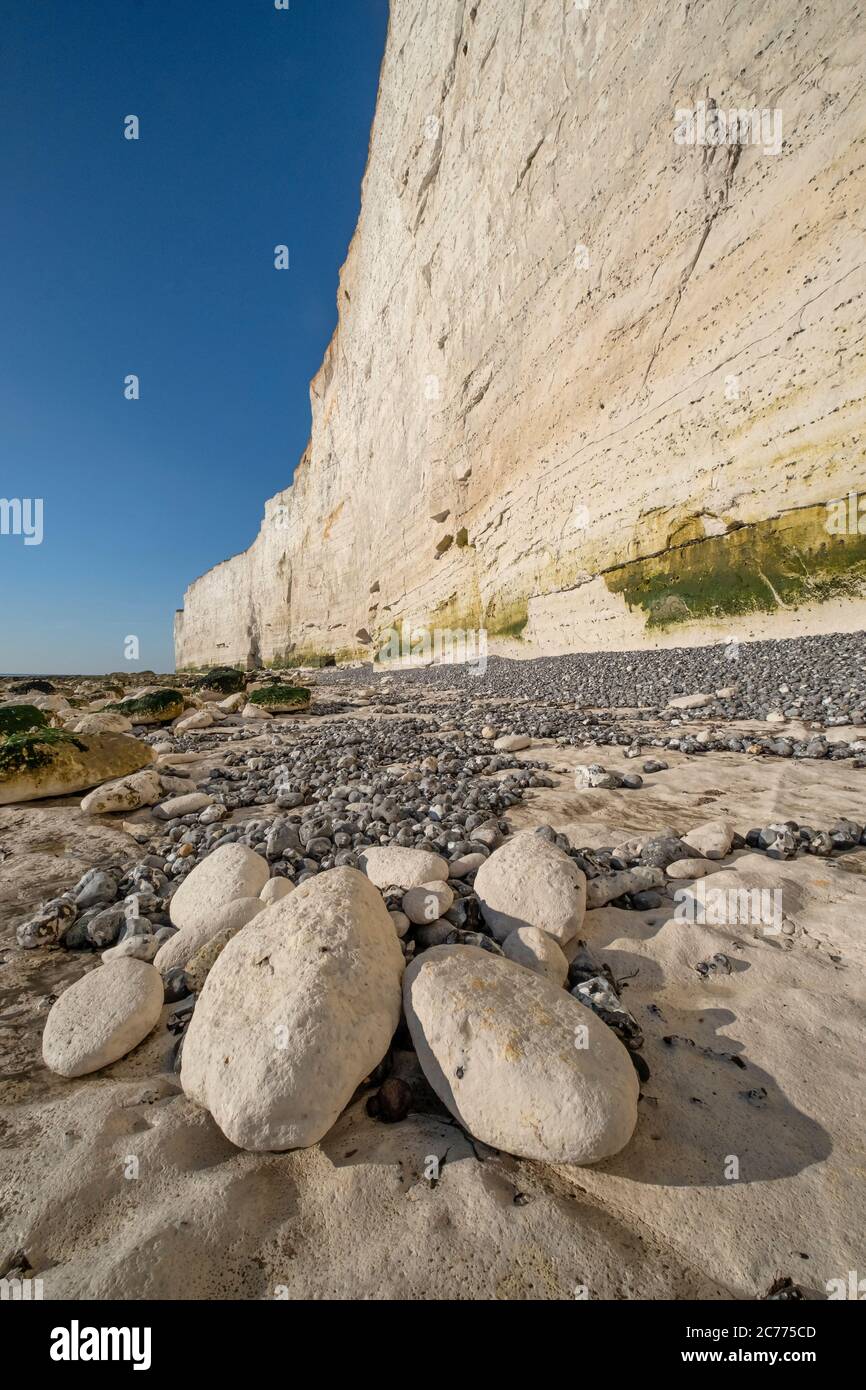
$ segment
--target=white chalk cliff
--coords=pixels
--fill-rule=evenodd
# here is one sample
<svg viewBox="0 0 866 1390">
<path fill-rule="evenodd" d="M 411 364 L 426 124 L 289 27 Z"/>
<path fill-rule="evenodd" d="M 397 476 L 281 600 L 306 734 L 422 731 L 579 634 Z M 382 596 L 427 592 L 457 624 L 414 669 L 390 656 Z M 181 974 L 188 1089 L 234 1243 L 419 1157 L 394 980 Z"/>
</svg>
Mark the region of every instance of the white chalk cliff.
<svg viewBox="0 0 866 1390">
<path fill-rule="evenodd" d="M 393 0 L 358 225 L 340 278 L 338 327 L 311 388 L 313 432 L 290 487 L 267 502 L 260 532 L 250 548 L 194 581 L 176 618 L 177 666 L 370 655 L 393 624 L 488 628 L 492 648 L 521 653 L 678 643 L 864 626 L 866 541 L 856 525 L 859 494 L 866 491 L 863 445 L 866 160 L 865 27 L 862 3 L 733 0 L 725 5 L 669 0 Z M 767 114 L 749 139 L 711 145 L 722 129 L 719 111 L 752 108 Z M 847 526 L 828 526 L 828 503 L 851 492 Z M 680 113 L 702 113 L 690 130 Z"/>
</svg>

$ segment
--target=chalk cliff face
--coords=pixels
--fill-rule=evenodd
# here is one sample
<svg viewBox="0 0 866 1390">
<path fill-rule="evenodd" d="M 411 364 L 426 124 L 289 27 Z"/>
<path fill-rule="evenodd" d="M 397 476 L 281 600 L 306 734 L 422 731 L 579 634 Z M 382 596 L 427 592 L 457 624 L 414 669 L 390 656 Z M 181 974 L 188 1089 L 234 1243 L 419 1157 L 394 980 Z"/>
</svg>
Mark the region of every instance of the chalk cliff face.
<svg viewBox="0 0 866 1390">
<path fill-rule="evenodd" d="M 312 388 L 312 439 L 288 489 L 266 503 L 262 530 L 250 548 L 192 583 L 175 623 L 177 665 L 370 654 L 393 624 L 487 628 L 492 648 L 518 653 L 677 643 L 865 625 L 866 534 L 858 534 L 855 497 L 844 529 L 828 502 L 866 489 L 864 461 L 864 206 L 866 202 L 866 6 L 849 0 L 715 4 L 669 0 L 394 0 L 358 226 L 339 281 L 339 325 Z M 727 120 L 731 108 L 763 110 L 763 122 L 723 144 L 714 102 Z"/>
</svg>

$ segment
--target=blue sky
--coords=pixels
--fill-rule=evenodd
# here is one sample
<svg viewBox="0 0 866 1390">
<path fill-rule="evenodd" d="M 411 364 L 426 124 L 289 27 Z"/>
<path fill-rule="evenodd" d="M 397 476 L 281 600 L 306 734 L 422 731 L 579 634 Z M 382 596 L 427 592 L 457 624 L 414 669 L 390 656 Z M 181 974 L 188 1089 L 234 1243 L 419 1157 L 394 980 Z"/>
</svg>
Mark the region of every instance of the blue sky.
<svg viewBox="0 0 866 1390">
<path fill-rule="evenodd" d="M 0 49 L 0 499 L 43 499 L 43 543 L 26 545 L 11 513 L 0 539 L 0 672 L 92 672 L 173 668 L 171 622 L 189 581 L 253 541 L 266 498 L 288 484 L 309 436 L 309 387 L 336 322 L 337 276 L 356 222 L 387 21 L 387 0 L 292 0 L 288 13 L 269 0 L 4 0 Z M 274 246 L 289 245 L 291 269 L 274 270 Z M 140 400 L 125 400 L 124 379 L 133 372 L 140 378 Z M 124 660 L 124 638 L 139 637 L 140 661 Z M 124 117 L 139 116 L 140 139 L 124 139 Z"/>
</svg>

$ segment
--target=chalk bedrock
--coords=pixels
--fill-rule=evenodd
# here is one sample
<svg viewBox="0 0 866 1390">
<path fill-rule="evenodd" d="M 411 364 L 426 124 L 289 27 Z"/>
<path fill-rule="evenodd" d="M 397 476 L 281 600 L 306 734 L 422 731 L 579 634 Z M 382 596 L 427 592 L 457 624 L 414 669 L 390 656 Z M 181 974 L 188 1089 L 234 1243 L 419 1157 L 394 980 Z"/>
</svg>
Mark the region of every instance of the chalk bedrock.
<svg viewBox="0 0 866 1390">
<path fill-rule="evenodd" d="M 690 644 L 719 637 L 781 635 L 792 621 L 783 570 L 807 575 L 819 595 L 825 504 L 861 487 L 864 398 L 849 387 L 858 378 L 859 168 L 860 72 L 849 4 L 836 0 L 805 8 L 792 27 L 788 0 L 768 0 L 737 26 L 720 6 L 660 7 L 656 0 L 609 0 L 603 5 L 536 5 L 530 23 L 518 4 L 456 5 L 453 0 L 393 0 L 358 226 L 340 276 L 338 326 L 311 387 L 312 435 L 289 488 L 267 501 L 261 530 L 249 548 L 191 583 L 176 622 L 177 666 L 371 652 L 402 619 L 435 627 L 489 629 L 491 650 L 523 652 Z M 770 92 L 798 93 L 781 101 L 784 145 L 719 146 L 676 143 L 677 112 L 708 96 L 723 107 L 768 107 Z M 801 593 L 797 632 L 862 627 L 865 604 L 856 583 L 822 604 Z M 750 589 L 754 611 L 742 611 L 731 586 L 760 574 Z M 854 562 L 855 536 L 833 540 L 837 559 Z M 791 323 L 797 322 L 796 391 L 791 391 Z M 812 81 L 816 52 L 827 65 L 821 85 Z"/>
</svg>

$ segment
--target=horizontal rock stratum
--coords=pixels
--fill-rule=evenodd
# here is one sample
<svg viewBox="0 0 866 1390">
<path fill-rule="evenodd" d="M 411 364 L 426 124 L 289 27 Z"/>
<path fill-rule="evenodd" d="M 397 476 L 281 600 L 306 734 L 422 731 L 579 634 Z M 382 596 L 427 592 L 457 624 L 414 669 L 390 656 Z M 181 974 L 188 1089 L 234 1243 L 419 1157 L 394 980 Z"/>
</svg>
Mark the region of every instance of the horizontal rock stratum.
<svg viewBox="0 0 866 1390">
<path fill-rule="evenodd" d="M 191 584 L 176 620 L 177 665 L 369 655 L 398 625 L 488 630 L 492 648 L 517 654 L 849 629 L 863 626 L 866 535 L 857 531 L 858 496 L 843 514 L 827 505 L 858 491 L 862 477 L 863 201 L 863 101 L 858 99 L 866 44 L 858 3 L 836 0 L 805 8 L 769 0 L 735 24 L 722 6 L 659 5 L 655 0 L 608 0 L 602 4 L 493 4 L 486 0 L 393 0 L 358 226 L 340 276 L 338 326 L 311 390 L 313 432 L 290 488 L 270 499 L 255 543 Z M 723 144 L 715 105 L 758 112 L 758 122 Z"/>
</svg>

